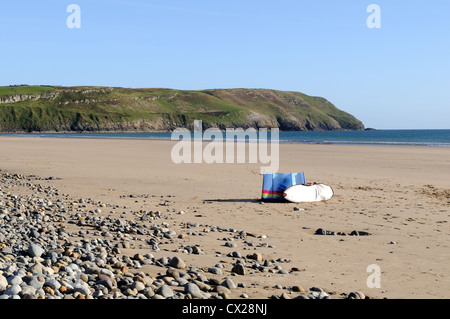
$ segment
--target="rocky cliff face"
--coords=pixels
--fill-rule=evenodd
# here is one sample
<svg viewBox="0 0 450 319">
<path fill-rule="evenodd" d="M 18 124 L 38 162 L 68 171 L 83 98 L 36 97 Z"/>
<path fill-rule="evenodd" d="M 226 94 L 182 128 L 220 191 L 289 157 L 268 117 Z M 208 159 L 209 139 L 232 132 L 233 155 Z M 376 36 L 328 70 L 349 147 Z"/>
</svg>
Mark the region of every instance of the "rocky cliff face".
<svg viewBox="0 0 450 319">
<path fill-rule="evenodd" d="M 0 131 L 7 132 L 58 131 L 135 131 L 171 131 L 178 127 L 192 128 L 194 120 L 203 120 L 203 129 L 215 127 L 222 129 L 234 127 L 275 128 L 282 130 L 364 130 L 363 123 L 351 115 L 337 108 L 324 98 L 310 96 L 297 92 L 289 92 L 260 89 L 230 89 L 195 91 L 186 91 L 166 89 L 138 89 L 79 87 L 46 87 L 47 93 L 32 93 L 40 87 L 20 87 L 20 94 L 3 94 L 0 86 Z"/>
<path fill-rule="evenodd" d="M 55 92 L 39 94 L 25 94 L 8 96 L 0 97 L 0 104 L 8 104 L 20 102 L 33 101 L 52 99 L 55 99 L 59 94 L 59 92 L 55 91 Z"/>
</svg>

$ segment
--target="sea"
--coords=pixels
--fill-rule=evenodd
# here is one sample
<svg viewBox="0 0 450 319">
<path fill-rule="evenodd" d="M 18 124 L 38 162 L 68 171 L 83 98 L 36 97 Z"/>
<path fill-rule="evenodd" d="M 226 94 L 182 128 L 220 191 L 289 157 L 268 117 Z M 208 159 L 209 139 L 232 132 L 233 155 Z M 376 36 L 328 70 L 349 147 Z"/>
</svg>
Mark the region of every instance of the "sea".
<svg viewBox="0 0 450 319">
<path fill-rule="evenodd" d="M 450 147 L 450 129 L 431 129 L 427 130 L 423 129 L 419 130 L 411 129 L 391 129 L 387 130 L 342 131 L 281 131 L 277 134 L 279 143 L 301 144 L 325 144 L 348 145 L 373 145 L 396 146 L 449 147 Z M 129 132 L 125 133 L 52 133 L 0 134 L 0 136 L 26 136 L 60 138 L 104 138 L 108 139 L 112 138 L 129 139 L 179 140 L 183 137 L 169 133 L 134 133 Z M 201 137 L 206 141 L 211 141 L 213 137 L 205 135 Z M 271 140 L 271 133 L 269 128 L 267 136 L 267 140 Z M 222 132 L 222 137 L 225 141 L 226 133 Z M 191 138 L 195 138 L 194 133 L 189 133 Z M 243 136 L 243 140 L 248 141 L 248 137 Z"/>
</svg>

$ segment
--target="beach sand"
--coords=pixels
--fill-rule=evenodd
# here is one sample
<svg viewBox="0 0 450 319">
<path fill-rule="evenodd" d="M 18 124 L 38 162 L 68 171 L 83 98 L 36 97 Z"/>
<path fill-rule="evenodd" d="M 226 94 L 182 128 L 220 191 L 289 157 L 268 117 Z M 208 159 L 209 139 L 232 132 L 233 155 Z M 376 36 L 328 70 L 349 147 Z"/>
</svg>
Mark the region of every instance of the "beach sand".
<svg viewBox="0 0 450 319">
<path fill-rule="evenodd" d="M 0 169 L 6 172 L 57 178 L 41 183 L 56 186 L 62 193 L 81 198 L 90 198 L 110 204 L 125 205 L 134 209 L 160 210 L 164 218 L 154 223 L 166 222 L 178 233 L 197 232 L 162 246 L 155 256 L 181 256 L 188 266 L 211 267 L 218 263 L 225 263 L 224 275 L 215 275 L 218 279 L 229 275 L 233 259 L 226 256 L 229 252 L 239 251 L 244 255 L 260 252 L 264 259 L 281 259 L 276 265 L 288 271 L 294 267 L 300 270 L 284 274 L 255 271 L 233 277 L 234 282 L 244 283 L 246 287 L 233 290 L 233 299 L 244 292 L 251 298 L 267 298 L 274 294 L 279 295 L 295 285 L 305 288 L 319 287 L 338 296 L 342 293 L 360 291 L 371 298 L 450 298 L 450 234 L 449 230 L 450 202 L 450 148 L 280 144 L 280 172 L 305 172 L 306 182 L 319 182 L 332 186 L 336 196 L 329 201 L 316 203 L 260 203 L 262 176 L 259 171 L 261 164 L 174 164 L 171 159 L 171 150 L 175 142 L 158 140 L 47 138 L 27 137 L 0 137 Z M 249 233 L 246 239 L 233 238 L 238 247 L 226 247 L 224 239 L 234 237 L 228 233 L 207 231 L 207 224 Z M 372 274 L 367 268 L 375 263 L 381 271 L 380 287 L 368 288 L 367 279 Z M 369 236 L 314 235 L 318 228 L 348 234 L 354 230 L 369 232 Z M 199 255 L 174 252 L 180 244 L 199 245 L 205 254 Z M 156 275 L 162 268 L 150 265 L 139 269 Z M 198 227 L 187 229 L 183 227 L 187 222 L 198 223 Z M 133 248 L 128 251 L 131 255 L 146 249 Z M 169 206 L 160 206 L 162 200 L 169 202 Z M 253 246 L 245 244 L 245 240 L 252 242 Z"/>
</svg>

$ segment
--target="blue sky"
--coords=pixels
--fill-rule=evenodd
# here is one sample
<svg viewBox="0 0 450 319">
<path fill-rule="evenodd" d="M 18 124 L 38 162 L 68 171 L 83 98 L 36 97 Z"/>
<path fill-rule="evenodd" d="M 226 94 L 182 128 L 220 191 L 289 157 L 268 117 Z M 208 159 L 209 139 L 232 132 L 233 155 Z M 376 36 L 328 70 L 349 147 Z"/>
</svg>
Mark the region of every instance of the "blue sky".
<svg viewBox="0 0 450 319">
<path fill-rule="evenodd" d="M 274 0 L 51 0 L 30 1 L 16 0 L 0 3 L 0 85 L 22 84 L 91 85 L 130 87 L 160 87 L 182 89 L 235 88 L 265 88 L 294 91 L 327 98 L 338 107 L 358 117 L 366 126 L 384 129 L 450 129 L 450 0 L 415 1 L 411 0 L 318 0 L 314 1 Z M 67 6 L 72 3 L 81 6 L 81 29 L 71 29 L 66 26 Z M 366 10 L 370 4 L 377 4 L 381 9 L 381 29 L 369 29 L 365 22 L 370 14 Z"/>
</svg>

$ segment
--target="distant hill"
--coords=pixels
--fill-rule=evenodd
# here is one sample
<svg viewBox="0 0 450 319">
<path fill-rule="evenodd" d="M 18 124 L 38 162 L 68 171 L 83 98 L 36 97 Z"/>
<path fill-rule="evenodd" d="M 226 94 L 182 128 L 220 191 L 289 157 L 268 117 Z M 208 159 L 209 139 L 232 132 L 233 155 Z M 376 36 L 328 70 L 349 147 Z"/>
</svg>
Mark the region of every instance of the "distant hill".
<svg viewBox="0 0 450 319">
<path fill-rule="evenodd" d="M 171 131 L 178 127 L 186 127 L 192 130 L 194 120 L 202 120 L 204 129 L 211 127 L 217 127 L 221 129 L 236 127 L 248 128 L 275 127 L 285 131 L 326 130 L 364 130 L 364 124 L 353 116 L 337 108 L 324 98 L 308 96 L 302 93 L 264 89 L 217 89 L 193 91 L 155 88 L 137 89 L 110 87 L 80 87 L 34 86 L 21 85 L 17 86 L 0 87 L 0 132 L 50 132 L 109 131 L 132 132 Z"/>
</svg>

